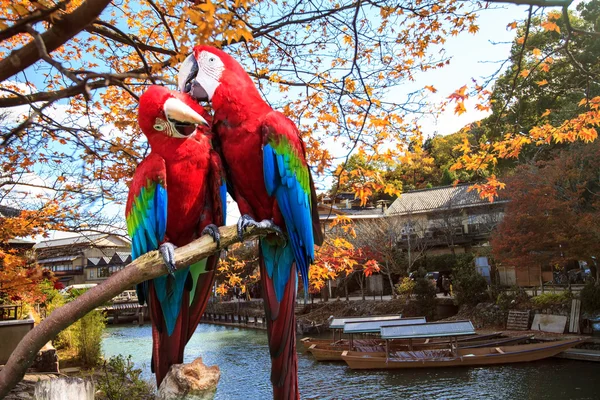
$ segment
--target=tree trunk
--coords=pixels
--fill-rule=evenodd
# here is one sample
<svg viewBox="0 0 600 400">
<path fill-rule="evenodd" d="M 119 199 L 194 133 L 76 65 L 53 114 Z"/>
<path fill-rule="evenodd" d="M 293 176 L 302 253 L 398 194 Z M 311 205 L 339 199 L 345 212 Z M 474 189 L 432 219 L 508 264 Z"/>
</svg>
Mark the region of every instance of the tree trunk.
<svg viewBox="0 0 600 400">
<path fill-rule="evenodd" d="M 348 279 L 344 279 L 344 289 L 346 301 L 349 301 L 348 284 Z"/>
<path fill-rule="evenodd" d="M 397 299 L 397 293 L 396 295 L 395 289 L 392 278 L 391 279 L 391 274 L 388 269 L 388 271 L 385 274 L 388 278 L 391 288 L 392 292 L 392 297 L 393 299 Z"/>
</svg>

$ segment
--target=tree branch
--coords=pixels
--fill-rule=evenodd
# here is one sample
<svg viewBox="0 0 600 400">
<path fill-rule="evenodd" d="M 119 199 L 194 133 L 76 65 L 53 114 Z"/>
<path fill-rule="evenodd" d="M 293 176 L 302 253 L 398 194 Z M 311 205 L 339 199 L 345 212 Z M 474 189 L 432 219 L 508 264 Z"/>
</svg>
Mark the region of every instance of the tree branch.
<svg viewBox="0 0 600 400">
<path fill-rule="evenodd" d="M 38 9 L 34 11 L 27 16 L 19 20 L 13 25 L 7 28 L 0 32 L 0 42 L 10 38 L 20 33 L 25 32 L 26 25 L 30 24 L 34 24 L 41 21 L 46 20 L 50 15 L 59 10 L 64 10 L 66 6 L 72 0 L 65 0 L 58 3 L 54 6 L 50 8 L 43 10 Z"/>
<path fill-rule="evenodd" d="M 544 7 L 560 7 L 567 6 L 567 7 L 571 4 L 573 0 L 487 0 L 488 3 L 507 3 L 519 5 L 526 5 Z"/>
<path fill-rule="evenodd" d="M 57 49 L 80 32 L 88 25 L 93 22 L 108 5 L 112 0 L 86 0 L 76 9 L 71 13 L 58 20 L 53 26 L 41 35 L 41 37 L 49 53 Z M 32 65 L 41 59 L 36 43 L 31 42 L 21 48 L 10 53 L 10 55 L 0 61 L 0 82 L 2 82 Z"/>
<path fill-rule="evenodd" d="M 166 274 L 167 270 L 158 251 L 153 251 L 135 260 L 125 268 L 112 276 L 102 283 L 94 287 L 75 300 L 57 309 L 24 337 L 12 353 L 6 365 L 0 372 L 0 398 L 4 398 L 9 392 L 22 378 L 43 345 L 53 338 L 61 331 L 91 311 L 124 291 L 133 285 Z M 175 250 L 176 266 L 178 270 L 221 251 L 209 235 L 205 235 L 189 244 Z M 237 235 L 237 226 L 229 226 L 219 228 L 221 236 L 221 247 L 225 248 L 240 241 Z M 260 229 L 251 227 L 244 234 L 244 240 L 275 232 L 269 229 Z"/>
<path fill-rule="evenodd" d="M 99 21 L 97 21 L 93 24 L 85 29 L 87 32 L 95 34 L 122 44 L 128 44 L 126 45 L 137 46 L 141 50 L 172 56 L 177 54 L 175 51 L 159 47 L 149 45 L 141 42 L 139 38 L 133 35 L 127 35 L 123 36 L 106 28 L 106 27 L 99 25 Z"/>
</svg>

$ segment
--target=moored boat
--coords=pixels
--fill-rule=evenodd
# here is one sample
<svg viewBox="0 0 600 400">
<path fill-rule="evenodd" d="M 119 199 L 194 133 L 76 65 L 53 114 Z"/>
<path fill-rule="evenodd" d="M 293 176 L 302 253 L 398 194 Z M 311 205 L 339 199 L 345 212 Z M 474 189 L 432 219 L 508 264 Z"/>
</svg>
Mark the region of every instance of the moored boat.
<svg viewBox="0 0 600 400">
<path fill-rule="evenodd" d="M 387 353 L 375 353 L 348 351 L 342 352 L 342 358 L 351 369 L 392 369 L 471 366 L 492 365 L 535 361 L 554 356 L 561 352 L 577 345 L 586 339 L 580 338 L 550 342 L 520 345 L 488 347 L 464 349 L 447 349 L 400 351 L 393 351 L 389 349 Z"/>
<path fill-rule="evenodd" d="M 343 361 L 342 354 L 345 350 L 349 350 L 348 343 L 344 346 L 325 344 L 315 344 L 309 347 L 308 352 L 318 361 Z M 521 343 L 532 338 L 533 334 L 515 337 L 504 337 L 480 340 L 464 341 L 457 341 L 458 348 L 474 348 L 516 344 Z M 385 341 L 381 339 L 376 340 L 372 339 L 373 343 L 361 344 L 356 340 L 354 342 L 354 347 L 351 353 L 369 353 L 373 355 L 385 356 Z M 413 350 L 449 349 L 452 341 L 446 340 L 445 341 L 419 342 L 412 343 Z M 408 350 L 409 345 L 407 341 L 390 343 L 390 350 L 397 351 Z"/>
</svg>

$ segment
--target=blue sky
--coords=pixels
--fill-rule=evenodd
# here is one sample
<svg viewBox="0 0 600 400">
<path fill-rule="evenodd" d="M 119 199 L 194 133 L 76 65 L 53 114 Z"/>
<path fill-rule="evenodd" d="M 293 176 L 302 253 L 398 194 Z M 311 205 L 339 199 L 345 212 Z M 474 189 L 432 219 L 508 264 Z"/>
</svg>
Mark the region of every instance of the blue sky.
<svg viewBox="0 0 600 400">
<path fill-rule="evenodd" d="M 432 85 L 439 91 L 434 95 L 430 96 L 429 101 L 434 103 L 443 101 L 450 94 L 464 85 L 470 83 L 472 78 L 482 81 L 486 77 L 494 73 L 500 66 L 500 62 L 507 59 L 510 52 L 511 42 L 515 39 L 516 30 L 507 30 L 507 25 L 515 20 L 522 21 L 526 16 L 528 7 L 505 4 L 495 9 L 485 10 L 480 13 L 477 22 L 480 30 L 476 35 L 462 34 L 457 37 L 451 37 L 444 45 L 447 55 L 452 56 L 450 65 L 438 70 L 429 71 L 420 74 L 412 85 L 403 87 L 407 92 L 421 88 L 427 85 Z M 451 108 L 436 118 L 430 117 L 420 121 L 424 132 L 429 136 L 437 133 L 443 135 L 454 133 L 467 124 L 485 117 L 487 114 L 473 110 L 474 102 L 467 102 L 467 112 L 457 117 Z"/>
</svg>

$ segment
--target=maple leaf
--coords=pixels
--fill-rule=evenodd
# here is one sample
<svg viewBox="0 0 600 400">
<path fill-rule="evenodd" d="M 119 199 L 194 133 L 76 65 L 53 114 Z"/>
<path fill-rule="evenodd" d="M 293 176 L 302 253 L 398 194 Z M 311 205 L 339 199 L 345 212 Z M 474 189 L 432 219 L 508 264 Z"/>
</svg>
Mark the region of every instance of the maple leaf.
<svg viewBox="0 0 600 400">
<path fill-rule="evenodd" d="M 541 26 L 547 31 L 551 31 L 550 32 L 554 31 L 558 33 L 560 33 L 560 27 L 555 23 L 549 20 L 542 23 L 541 22 Z"/>
<path fill-rule="evenodd" d="M 463 101 L 458 101 L 455 107 L 454 112 L 459 115 L 460 115 L 466 112 L 466 109 Z"/>
<path fill-rule="evenodd" d="M 536 81 L 536 83 L 538 86 L 542 86 L 548 84 L 548 81 L 545 79 L 544 79 L 540 81 Z"/>
<path fill-rule="evenodd" d="M 430 85 L 426 85 L 425 88 L 426 89 L 430 91 L 432 93 L 436 93 L 437 91 L 438 90 L 434 87 Z"/>
</svg>

